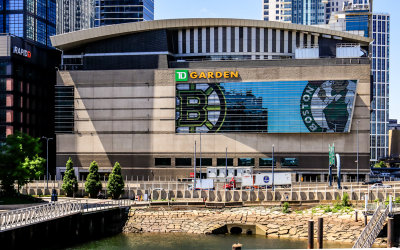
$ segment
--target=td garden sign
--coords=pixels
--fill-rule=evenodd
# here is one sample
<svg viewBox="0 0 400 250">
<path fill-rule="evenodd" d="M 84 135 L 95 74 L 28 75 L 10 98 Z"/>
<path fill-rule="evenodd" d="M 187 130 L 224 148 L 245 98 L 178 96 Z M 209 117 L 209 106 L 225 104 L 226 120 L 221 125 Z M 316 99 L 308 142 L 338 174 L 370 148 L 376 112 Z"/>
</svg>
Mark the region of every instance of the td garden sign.
<svg viewBox="0 0 400 250">
<path fill-rule="evenodd" d="M 189 72 L 189 70 L 176 70 L 175 73 L 175 80 L 178 82 L 185 82 L 190 80 L 199 79 L 235 79 L 239 78 L 239 73 L 236 71 L 222 71 L 210 72 L 212 71 L 206 72 Z"/>
</svg>

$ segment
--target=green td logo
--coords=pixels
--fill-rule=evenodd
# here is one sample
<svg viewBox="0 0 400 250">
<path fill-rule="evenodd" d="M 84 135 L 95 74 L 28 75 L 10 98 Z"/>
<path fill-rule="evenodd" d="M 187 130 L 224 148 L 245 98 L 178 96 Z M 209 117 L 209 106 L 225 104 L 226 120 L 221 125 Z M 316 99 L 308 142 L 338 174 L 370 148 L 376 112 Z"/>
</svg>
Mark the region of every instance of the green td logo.
<svg viewBox="0 0 400 250">
<path fill-rule="evenodd" d="M 176 70 L 175 73 L 175 79 L 177 82 L 188 81 L 188 79 L 189 75 L 188 70 Z"/>
</svg>

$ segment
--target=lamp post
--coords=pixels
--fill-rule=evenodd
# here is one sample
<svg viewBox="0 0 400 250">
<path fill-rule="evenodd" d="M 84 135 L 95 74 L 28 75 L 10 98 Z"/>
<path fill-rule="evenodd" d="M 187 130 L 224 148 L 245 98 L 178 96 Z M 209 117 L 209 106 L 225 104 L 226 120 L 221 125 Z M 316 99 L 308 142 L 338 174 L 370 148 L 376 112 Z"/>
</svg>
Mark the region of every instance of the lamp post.
<svg viewBox="0 0 400 250">
<path fill-rule="evenodd" d="M 357 165 L 357 184 L 359 184 L 359 122 L 361 121 L 357 120 L 357 161 L 356 159 Z"/>
<path fill-rule="evenodd" d="M 272 146 L 272 190 L 274 190 L 274 143 Z"/>
<path fill-rule="evenodd" d="M 201 144 L 202 146 L 201 141 L 202 143 L 201 136 L 201 131 L 200 133 L 200 146 L 199 144 L 200 148 L 200 163 L 199 161 L 200 165 L 200 185 L 202 188 L 202 149 Z"/>
<path fill-rule="evenodd" d="M 196 142 L 195 140 L 194 149 L 194 177 L 193 190 L 196 190 Z"/>
<path fill-rule="evenodd" d="M 48 160 L 48 146 L 49 140 L 51 140 L 54 138 L 50 138 L 43 136 L 42 139 L 46 139 L 46 166 L 47 164 L 46 169 L 46 179 L 47 183 L 46 185 L 46 189 L 48 189 L 48 182 L 49 176 L 49 172 L 48 165 L 49 167 Z"/>
</svg>

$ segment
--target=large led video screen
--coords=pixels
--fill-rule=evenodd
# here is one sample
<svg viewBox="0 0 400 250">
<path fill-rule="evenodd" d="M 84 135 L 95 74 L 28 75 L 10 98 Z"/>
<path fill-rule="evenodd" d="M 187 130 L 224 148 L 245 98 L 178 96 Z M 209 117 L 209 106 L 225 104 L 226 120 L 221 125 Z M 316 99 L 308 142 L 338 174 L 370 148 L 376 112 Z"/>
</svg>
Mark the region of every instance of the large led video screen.
<svg viewBox="0 0 400 250">
<path fill-rule="evenodd" d="M 213 83 L 188 83 L 176 84 L 176 133 L 225 133 L 236 132 L 281 133 L 341 133 L 349 131 L 354 105 L 354 99 L 358 80 L 325 80 L 323 81 L 286 81 L 264 82 L 235 82 Z"/>
</svg>

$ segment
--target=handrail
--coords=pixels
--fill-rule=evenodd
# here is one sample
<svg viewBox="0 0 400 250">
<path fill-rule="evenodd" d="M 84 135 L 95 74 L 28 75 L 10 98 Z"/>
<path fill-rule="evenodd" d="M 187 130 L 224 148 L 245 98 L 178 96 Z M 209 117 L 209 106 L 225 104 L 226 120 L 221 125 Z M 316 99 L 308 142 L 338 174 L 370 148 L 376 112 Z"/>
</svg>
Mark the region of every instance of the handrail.
<svg viewBox="0 0 400 250">
<path fill-rule="evenodd" d="M 26 208 L 18 209 L 0 213 L 0 232 L 20 227 L 38 223 L 44 221 L 50 220 L 68 215 L 76 214 L 81 212 L 81 206 L 79 201 L 63 201 L 61 202 L 55 202 Z"/>
<path fill-rule="evenodd" d="M 372 247 L 373 244 L 380 231 L 381 231 L 384 223 L 389 213 L 389 206 L 379 205 L 381 206 L 378 206 L 373 215 L 371 219 L 360 235 L 353 247 L 354 248 L 368 248 Z"/>
<path fill-rule="evenodd" d="M 133 204 L 131 200 L 116 200 L 94 203 L 83 202 L 80 200 L 75 200 L 71 199 L 66 201 L 53 202 L 41 205 L 18 209 L 0 213 L 0 232 L 9 230 L 34 224 L 59 218 L 70 215 L 88 212 L 92 212 L 120 207 L 127 207 Z"/>
</svg>

